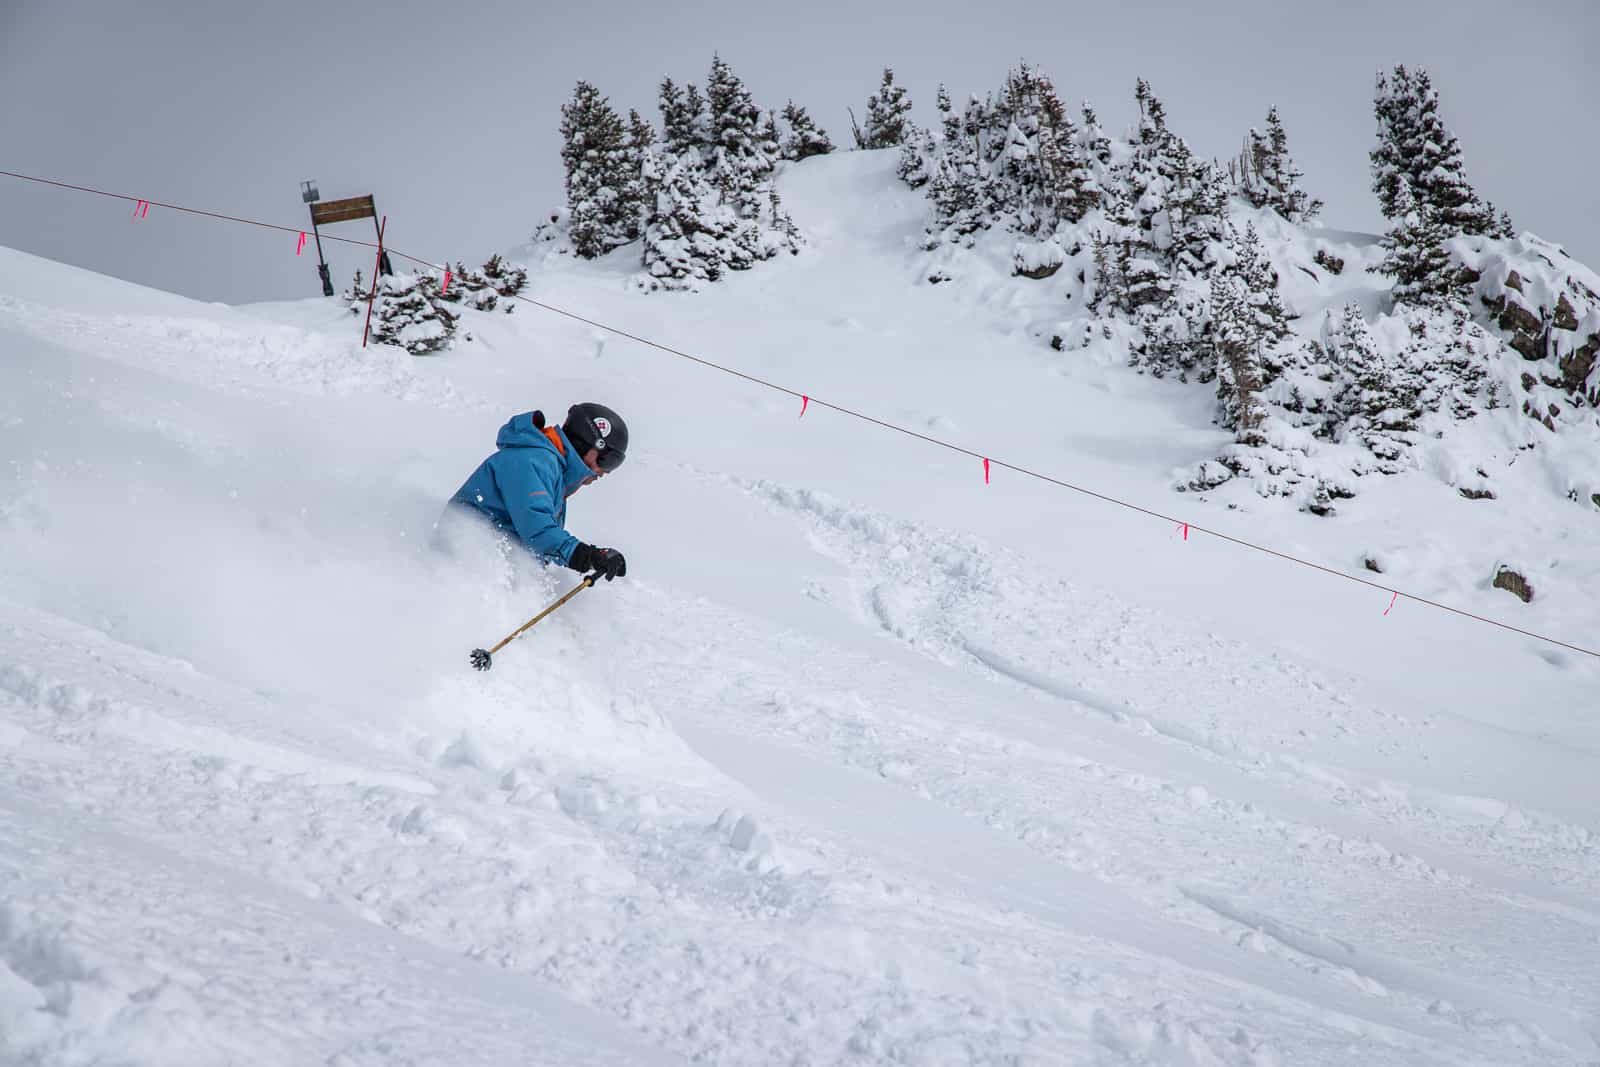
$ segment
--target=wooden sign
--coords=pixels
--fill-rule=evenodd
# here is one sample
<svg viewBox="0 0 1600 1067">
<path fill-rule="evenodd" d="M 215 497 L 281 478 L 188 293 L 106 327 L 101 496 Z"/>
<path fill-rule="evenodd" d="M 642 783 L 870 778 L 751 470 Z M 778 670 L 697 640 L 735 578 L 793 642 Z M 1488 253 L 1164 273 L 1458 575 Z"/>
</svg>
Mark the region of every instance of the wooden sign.
<svg viewBox="0 0 1600 1067">
<path fill-rule="evenodd" d="M 369 217 L 376 218 L 376 214 L 373 195 L 331 201 L 314 203 L 310 205 L 313 222 L 317 226 Z"/>
</svg>

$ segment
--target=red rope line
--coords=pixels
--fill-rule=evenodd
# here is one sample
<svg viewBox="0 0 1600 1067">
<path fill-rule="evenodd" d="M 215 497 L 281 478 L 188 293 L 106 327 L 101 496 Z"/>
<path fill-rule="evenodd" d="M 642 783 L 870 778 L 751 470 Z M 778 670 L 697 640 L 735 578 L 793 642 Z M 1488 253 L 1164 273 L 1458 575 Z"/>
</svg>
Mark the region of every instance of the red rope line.
<svg viewBox="0 0 1600 1067">
<path fill-rule="evenodd" d="M 1304 558 L 1212 529 L 1016 464 L 992 457 L 946 440 L 940 439 L 658 342 L 529 297 L 515 295 L 511 298 L 710 369 L 836 412 L 931 445 L 986 462 L 1000 468 L 1150 517 L 1186 526 L 1190 530 L 1211 535 L 1223 541 L 1286 561 L 1443 611 L 1598 659 L 1600 652 L 1427 598 L 1414 595 Z M 126 201 L 143 202 L 170 210 L 285 232 L 302 233 L 302 229 L 119 194 L 64 182 L 0 170 L 0 175 Z M 434 270 L 448 269 L 390 247 L 390 254 Z M 330 236 L 326 239 L 382 251 L 383 244 Z"/>
<path fill-rule="evenodd" d="M 271 230 L 300 234 L 304 232 L 304 227 L 282 225 L 118 193 L 93 188 L 4 170 L 0 170 L 0 175 L 27 181 L 96 195 L 165 209 L 177 212 L 248 225 Z M 322 235 L 323 240 L 370 248 L 378 248 L 377 243 L 331 235 Z M 435 265 L 390 248 L 390 254 L 436 269 L 441 269 Z"/>
</svg>

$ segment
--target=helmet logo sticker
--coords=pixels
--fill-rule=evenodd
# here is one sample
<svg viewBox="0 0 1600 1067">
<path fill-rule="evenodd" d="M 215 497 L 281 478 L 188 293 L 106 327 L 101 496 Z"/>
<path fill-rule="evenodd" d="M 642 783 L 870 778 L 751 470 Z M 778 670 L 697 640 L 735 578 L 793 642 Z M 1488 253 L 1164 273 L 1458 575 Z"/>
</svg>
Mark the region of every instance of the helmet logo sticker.
<svg viewBox="0 0 1600 1067">
<path fill-rule="evenodd" d="M 604 417 L 595 417 L 593 421 L 596 428 L 601 438 L 608 436 L 611 431 L 611 425 L 608 419 Z"/>
</svg>

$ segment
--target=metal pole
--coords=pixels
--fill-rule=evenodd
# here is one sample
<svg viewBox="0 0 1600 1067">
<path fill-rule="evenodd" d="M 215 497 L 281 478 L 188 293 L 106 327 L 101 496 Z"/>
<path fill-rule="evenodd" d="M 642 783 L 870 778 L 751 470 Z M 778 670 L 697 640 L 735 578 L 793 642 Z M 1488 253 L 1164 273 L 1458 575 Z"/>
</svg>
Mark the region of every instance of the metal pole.
<svg viewBox="0 0 1600 1067">
<path fill-rule="evenodd" d="M 330 273 L 329 267 L 324 258 L 323 251 L 320 241 L 320 235 L 315 218 L 314 206 L 311 209 L 314 237 L 317 249 L 319 261 L 319 275 L 321 279 L 324 296 L 330 297 L 335 295 Z"/>
<path fill-rule="evenodd" d="M 376 266 L 369 295 L 369 306 L 363 336 L 363 349 L 367 346 L 368 336 L 370 332 L 370 323 L 377 286 L 379 280 L 377 267 Z M 384 255 L 382 247 L 384 226 L 386 226 L 386 217 L 378 228 L 378 260 L 381 265 Z"/>
<path fill-rule="evenodd" d="M 512 641 L 569 601 L 581 590 L 592 587 L 600 576 L 598 572 L 585 576 L 579 584 L 490 649 L 474 649 L 470 655 L 470 662 L 476 670 L 488 670 L 492 665 L 492 654 L 499 651 Z"/>
<path fill-rule="evenodd" d="M 392 275 L 392 270 L 387 253 L 382 250 L 382 229 L 379 225 L 378 216 L 376 212 L 374 198 L 374 212 L 373 216 L 375 228 L 377 229 L 380 248 L 378 267 L 381 274 L 386 275 Z"/>
</svg>

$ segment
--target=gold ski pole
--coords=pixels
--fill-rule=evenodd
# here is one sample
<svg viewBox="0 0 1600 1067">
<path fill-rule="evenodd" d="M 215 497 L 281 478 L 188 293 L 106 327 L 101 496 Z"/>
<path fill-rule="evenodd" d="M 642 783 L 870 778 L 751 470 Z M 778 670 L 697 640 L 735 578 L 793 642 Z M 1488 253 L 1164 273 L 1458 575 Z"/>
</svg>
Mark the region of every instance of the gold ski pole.
<svg viewBox="0 0 1600 1067">
<path fill-rule="evenodd" d="M 584 577 L 580 583 L 495 645 L 490 650 L 474 649 L 470 654 L 470 661 L 475 670 L 486 671 L 492 667 L 492 654 L 499 651 L 516 638 L 562 606 L 582 590 L 590 587 L 602 576 L 597 572 Z"/>
</svg>

